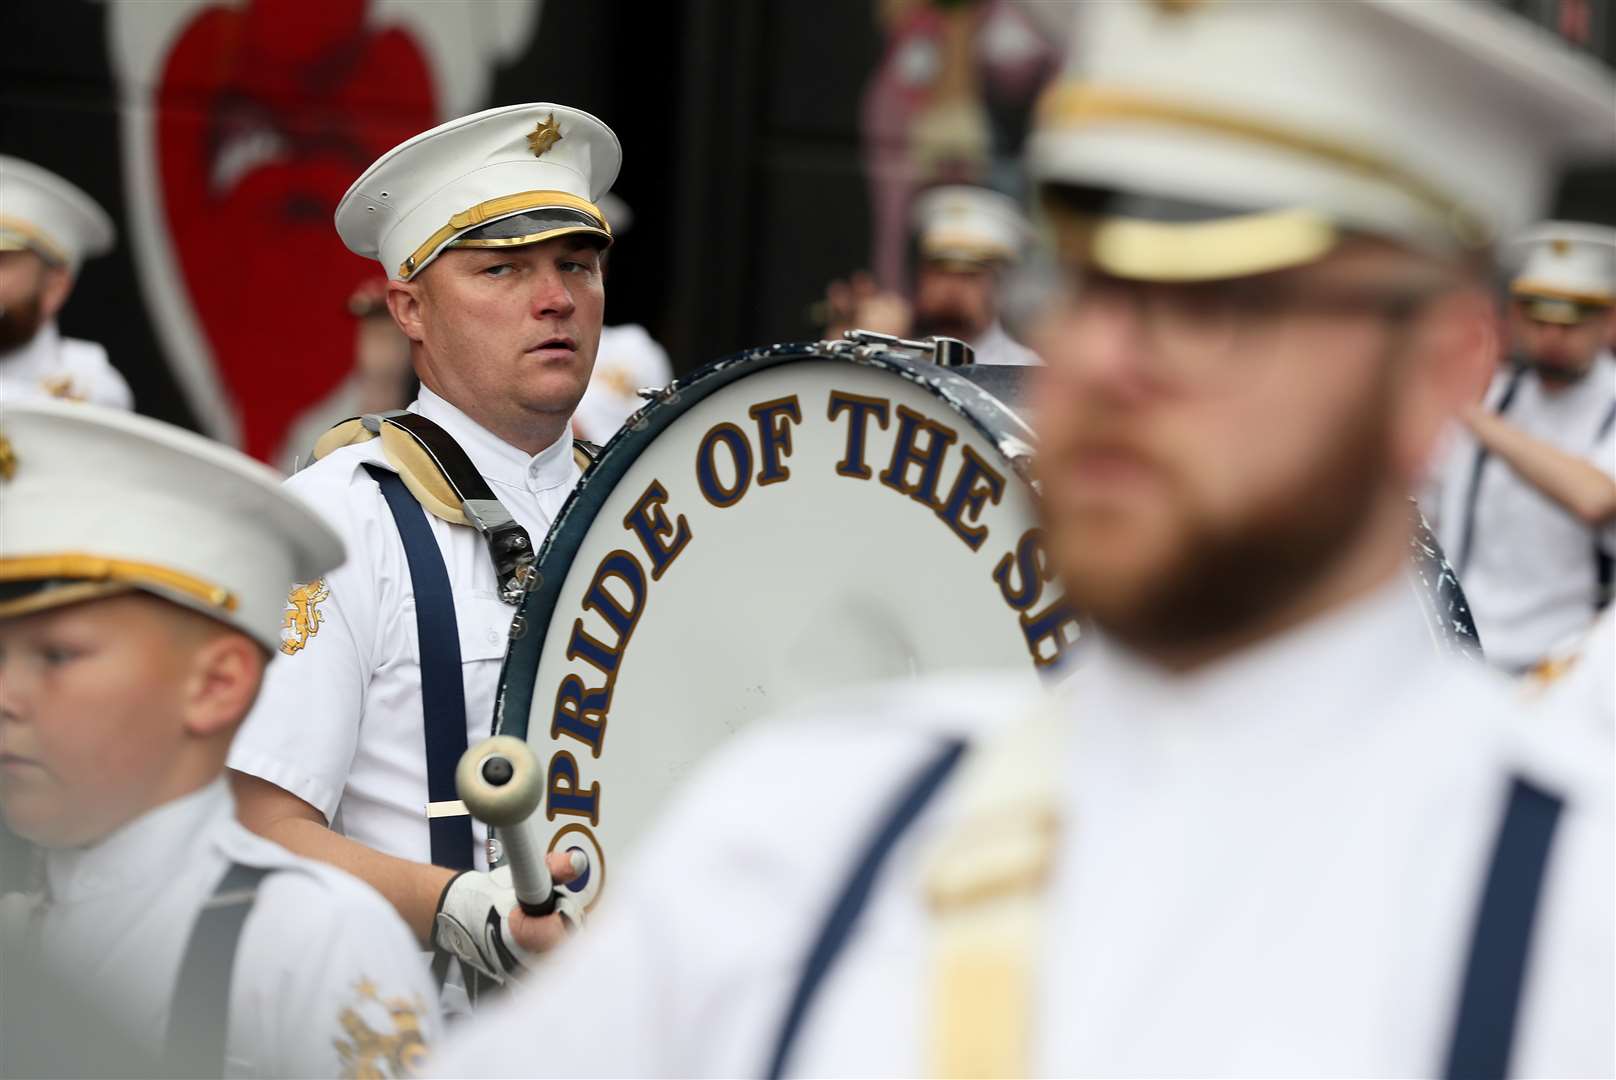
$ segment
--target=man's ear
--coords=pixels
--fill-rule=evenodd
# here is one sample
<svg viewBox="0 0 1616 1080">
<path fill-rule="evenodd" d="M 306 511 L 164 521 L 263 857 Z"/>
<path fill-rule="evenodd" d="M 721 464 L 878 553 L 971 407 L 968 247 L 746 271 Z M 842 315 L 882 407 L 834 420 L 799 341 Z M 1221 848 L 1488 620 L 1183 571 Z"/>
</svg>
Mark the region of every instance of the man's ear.
<svg viewBox="0 0 1616 1080">
<path fill-rule="evenodd" d="M 390 314 L 404 335 L 413 342 L 420 343 L 424 337 L 422 311 L 424 286 L 417 281 L 388 280 L 386 300 Z"/>
<path fill-rule="evenodd" d="M 42 278 L 40 306 L 42 317 L 47 320 L 55 319 L 71 293 L 74 282 L 74 277 L 71 271 L 64 267 L 48 265 Z"/>
<path fill-rule="evenodd" d="M 208 738 L 233 732 L 249 711 L 257 695 L 266 664 L 263 648 L 242 633 L 228 631 L 211 636 L 196 646 L 182 696 L 183 723 L 187 734 L 197 738 Z"/>
</svg>

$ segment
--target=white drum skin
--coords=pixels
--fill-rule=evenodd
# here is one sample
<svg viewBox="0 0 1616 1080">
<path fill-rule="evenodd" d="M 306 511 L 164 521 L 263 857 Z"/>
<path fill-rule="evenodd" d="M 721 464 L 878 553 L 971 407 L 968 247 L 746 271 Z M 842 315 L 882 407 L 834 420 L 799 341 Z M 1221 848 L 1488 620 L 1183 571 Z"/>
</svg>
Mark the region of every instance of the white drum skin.
<svg viewBox="0 0 1616 1080">
<path fill-rule="evenodd" d="M 611 486 L 565 567 L 551 555 L 560 534 L 577 527 L 565 511 L 539 563 L 554 599 L 546 625 L 530 625 L 512 651 L 539 649 L 525 732 L 545 777 L 545 808 L 533 818 L 551 850 L 578 849 L 590 863 L 580 897 L 591 906 L 599 897 L 610 861 L 643 831 L 678 781 L 715 745 L 747 724 L 807 696 L 860 683 L 954 669 L 1017 669 L 1032 683 L 1075 637 L 1076 630 L 1043 557 L 1030 490 L 1008 454 L 1030 449 L 1031 433 L 993 399 L 950 401 L 898 371 L 832 358 L 807 357 L 746 373 L 691 405 L 675 398 L 652 408 L 678 411 Z M 631 425 L 604 452 L 603 465 L 621 441 L 636 438 Z M 985 432 L 960 410 L 983 412 Z"/>
</svg>

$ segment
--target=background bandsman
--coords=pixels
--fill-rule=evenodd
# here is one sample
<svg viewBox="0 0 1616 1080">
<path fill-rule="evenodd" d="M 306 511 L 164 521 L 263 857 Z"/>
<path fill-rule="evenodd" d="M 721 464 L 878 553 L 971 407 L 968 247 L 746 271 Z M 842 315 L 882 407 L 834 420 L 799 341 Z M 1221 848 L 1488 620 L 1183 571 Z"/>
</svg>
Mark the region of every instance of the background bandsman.
<svg viewBox="0 0 1616 1080">
<path fill-rule="evenodd" d="M 1616 568 L 1616 359 L 1608 345 L 1616 318 L 1616 230 L 1576 223 L 1550 223 L 1533 228 L 1517 245 L 1517 257 L 1525 256 L 1510 286 L 1508 326 L 1516 347 L 1511 362 L 1493 381 L 1484 402 L 1465 413 L 1465 436 L 1457 439 L 1439 474 L 1438 534 L 1459 575 L 1489 660 L 1506 671 L 1521 672 L 1583 629 L 1609 600 Z"/>
<path fill-rule="evenodd" d="M 877 289 L 870 275 L 859 274 L 845 282 L 834 282 L 827 291 L 827 338 L 839 338 L 845 329 L 868 329 L 903 337 L 950 336 L 966 341 L 975 351 L 975 363 L 991 365 L 1036 365 L 1037 355 L 1009 336 L 1002 322 L 1006 272 L 1021 260 L 1030 237 L 1030 226 L 1014 200 L 990 189 L 965 185 L 949 185 L 929 189 L 917 198 L 912 211 L 916 259 L 912 301 Z"/>
<path fill-rule="evenodd" d="M 43 168 L 10 156 L 0 155 L 0 403 L 51 396 L 129 410 L 133 403 L 130 390 L 100 344 L 61 336 L 55 318 L 70 298 L 82 260 L 104 254 L 112 248 L 116 233 L 105 211 L 76 186 Z"/>
</svg>

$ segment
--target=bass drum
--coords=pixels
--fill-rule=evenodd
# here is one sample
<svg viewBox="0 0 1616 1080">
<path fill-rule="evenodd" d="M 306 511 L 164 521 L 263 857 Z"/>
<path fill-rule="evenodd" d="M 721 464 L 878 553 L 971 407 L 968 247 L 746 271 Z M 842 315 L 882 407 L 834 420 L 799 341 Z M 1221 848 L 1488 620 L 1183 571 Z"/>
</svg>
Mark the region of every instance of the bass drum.
<svg viewBox="0 0 1616 1080">
<path fill-rule="evenodd" d="M 579 848 L 590 861 L 589 878 L 578 887 L 587 904 L 597 900 L 618 854 L 643 831 L 678 780 L 715 745 L 756 718 L 810 694 L 862 682 L 962 668 L 1015 670 L 1031 684 L 1075 641 L 1077 629 L 1044 560 L 1026 468 L 1032 433 L 1009 407 L 956 371 L 902 349 L 838 344 L 772 346 L 720 360 L 657 394 L 606 447 L 559 515 L 539 554 L 539 580 L 519 611 L 496 708 L 496 731 L 527 737 L 547 777 L 542 821 L 553 849 Z"/>
<path fill-rule="evenodd" d="M 599 899 L 614 861 L 648 826 L 678 781 L 718 743 L 755 719 L 811 694 L 864 682 L 947 670 L 998 669 L 1019 673 L 1031 684 L 1056 666 L 1079 632 L 1045 558 L 1027 477 L 1034 436 L 1019 416 L 1025 369 L 937 367 L 927 355 L 889 346 L 837 342 L 758 349 L 720 360 L 659 392 L 606 447 L 562 510 L 539 554 L 537 580 L 519 612 L 496 706 L 495 731 L 527 738 L 546 775 L 541 824 L 550 850 L 579 850 L 590 869 L 573 887 L 589 907 Z M 1474 630 L 1451 572 L 1422 523 L 1413 558 L 1414 576 L 1440 649 L 1473 650 Z"/>
</svg>

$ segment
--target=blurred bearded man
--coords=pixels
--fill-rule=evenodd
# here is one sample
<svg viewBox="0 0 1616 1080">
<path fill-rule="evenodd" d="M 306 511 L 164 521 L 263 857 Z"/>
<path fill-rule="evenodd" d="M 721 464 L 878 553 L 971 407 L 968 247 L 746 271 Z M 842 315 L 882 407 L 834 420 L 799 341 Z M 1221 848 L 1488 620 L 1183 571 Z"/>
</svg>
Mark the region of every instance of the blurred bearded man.
<svg viewBox="0 0 1616 1080">
<path fill-rule="evenodd" d="M 112 248 L 116 233 L 104 209 L 76 186 L 43 168 L 10 156 L 0 155 L 0 402 L 50 398 L 83 401 L 130 410 L 134 404 L 127 383 L 108 360 L 106 350 L 97 343 L 61 336 L 55 320 L 71 296 L 83 260 L 104 254 Z"/>
<path fill-rule="evenodd" d="M 1044 100 L 1029 150 L 1061 256 L 1042 327 L 1036 423 L 1050 568 L 1090 623 L 1064 686 L 1030 702 L 1003 680 L 939 678 L 807 707 L 795 720 L 758 726 L 705 771 L 647 839 L 596 924 L 532 988 L 445 1047 L 444 1073 L 506 1076 L 541 1067 L 602 1075 L 1007 1076 L 1398 1076 L 1607 1075 L 1613 1070 L 1612 834 L 1608 740 L 1518 737 L 1516 706 L 1488 669 L 1437 651 L 1405 569 L 1415 522 L 1407 496 L 1441 430 L 1473 393 L 1490 355 L 1486 240 L 1536 214 L 1555 160 L 1583 140 L 1610 140 L 1608 78 L 1490 4 L 1144 3 L 1074 4 L 1071 69 Z M 670 901 L 678 882 L 702 882 L 700 902 Z M 561 992 L 589 1006 L 560 1015 L 550 1006 Z"/>
</svg>

